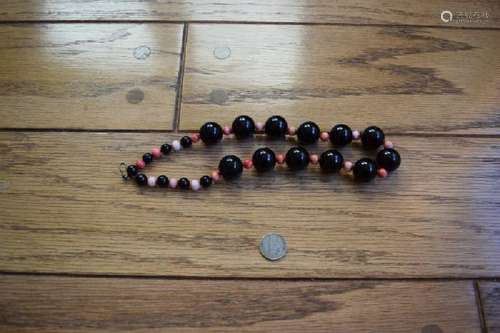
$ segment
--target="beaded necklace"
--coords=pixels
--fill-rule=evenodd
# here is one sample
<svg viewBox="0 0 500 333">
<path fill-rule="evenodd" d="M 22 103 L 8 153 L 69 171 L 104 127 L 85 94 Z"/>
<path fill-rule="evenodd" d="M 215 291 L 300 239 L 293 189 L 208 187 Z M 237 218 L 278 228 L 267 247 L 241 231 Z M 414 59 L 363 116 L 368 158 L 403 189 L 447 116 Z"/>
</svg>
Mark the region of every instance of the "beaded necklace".
<svg viewBox="0 0 500 333">
<path fill-rule="evenodd" d="M 227 126 L 222 127 L 215 122 L 207 122 L 201 126 L 199 132 L 162 145 L 143 155 L 136 163 L 127 166 L 124 162 L 120 164 L 120 171 L 124 180 L 133 179 L 140 186 L 145 186 L 198 191 L 222 180 L 233 180 L 239 177 L 245 169 L 255 169 L 259 174 L 274 169 L 276 164 L 281 165 L 286 164 L 290 170 L 301 170 L 307 168 L 310 164 L 319 166 L 323 172 L 330 173 L 339 172 L 353 177 L 356 181 L 367 182 L 378 176 L 384 178 L 400 166 L 401 158 L 399 154 L 393 147 L 392 142 L 386 140 L 384 132 L 376 126 L 370 126 L 361 133 L 343 124 L 334 125 L 329 132 L 321 132 L 319 126 L 313 122 L 309 121 L 303 123 L 297 128 L 289 127 L 286 120 L 280 116 L 271 116 L 265 123 L 255 122 L 250 116 L 242 115 L 235 118 L 231 127 Z M 192 147 L 192 144 L 201 141 L 207 145 L 213 145 L 219 143 L 224 136 L 234 135 L 236 139 L 244 139 L 263 132 L 268 138 L 279 139 L 287 136 L 296 136 L 300 145 L 291 148 L 285 153 L 276 153 L 268 147 L 258 148 L 253 154 L 251 159 L 242 160 L 234 155 L 224 156 L 220 161 L 217 169 L 199 179 L 190 179 L 183 177 L 178 179 L 165 176 L 146 176 L 141 170 L 154 161 L 175 152 Z M 331 142 L 334 147 L 338 148 L 348 145 L 353 141 L 360 140 L 364 149 L 371 150 L 379 149 L 375 160 L 368 158 L 361 158 L 354 163 L 344 159 L 341 153 L 335 149 L 328 149 L 320 155 L 310 154 L 304 146 L 315 143 L 319 140 Z"/>
</svg>

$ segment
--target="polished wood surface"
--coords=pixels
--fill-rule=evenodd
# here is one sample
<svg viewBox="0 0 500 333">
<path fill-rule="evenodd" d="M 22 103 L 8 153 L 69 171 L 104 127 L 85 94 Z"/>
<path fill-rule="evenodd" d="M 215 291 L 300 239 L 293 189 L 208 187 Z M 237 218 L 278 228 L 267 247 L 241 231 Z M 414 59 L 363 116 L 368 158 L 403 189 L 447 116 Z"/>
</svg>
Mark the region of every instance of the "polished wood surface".
<svg viewBox="0 0 500 333">
<path fill-rule="evenodd" d="M 2 98 L 0 105 L 0 128 L 67 128 L 90 129 L 173 129 L 176 95 L 183 26 L 167 24 L 36 24 L 32 25 L 0 25 L 0 94 Z"/>
<path fill-rule="evenodd" d="M 481 298 L 482 306 L 486 329 L 488 333 L 500 333 L 500 282 L 493 282 L 481 281 L 479 284 L 479 290 Z"/>
<path fill-rule="evenodd" d="M 498 106 L 500 102 L 498 87 L 500 83 L 500 31 L 425 29 L 389 27 L 236 25 L 194 25 L 189 28 L 180 128 L 185 129 L 197 128 L 201 120 L 209 118 L 216 121 L 229 122 L 238 114 L 248 114 L 262 120 L 273 113 L 283 115 L 294 124 L 307 120 L 312 120 L 325 127 L 338 123 L 346 123 L 360 129 L 375 123 L 391 132 L 500 134 Z"/>
<path fill-rule="evenodd" d="M 26 20 L 30 21 L 45 20 L 127 20 L 212 21 L 275 22 L 356 24 L 405 25 L 434 25 L 448 27 L 466 27 L 479 28 L 500 26 L 500 3 L 495 0 L 477 0 L 473 2 L 461 0 L 441 0 L 423 1 L 403 0 L 395 1 L 373 0 L 342 0 L 338 1 L 320 0 L 275 0 L 271 1 L 261 0 L 246 1 L 228 0 L 161 1 L 153 0 L 89 0 L 83 1 L 61 0 L 3 0 L 0 4 L 0 20 Z M 440 14 L 444 11 L 451 11 L 455 18 L 450 22 L 443 22 Z"/>
<path fill-rule="evenodd" d="M 498 172 L 500 164 L 500 56 L 500 2 L 484 0 L 390 1 L 382 0 L 234 1 L 5 0 L 0 2 L 0 210 L 0 332 L 343 332 L 494 333 L 499 331 L 500 224 L 500 190 Z M 199 193 L 140 188 L 119 178 L 119 162 L 132 162 L 153 147 L 191 132 L 210 119 L 228 125 L 237 114 L 248 114 L 263 122 L 270 114 L 282 114 L 293 125 L 312 119 L 325 129 L 342 121 L 360 130 L 371 124 L 382 126 L 403 156 L 402 168 L 385 179 L 361 186 L 344 177 L 322 175 L 316 167 L 296 174 L 282 168 L 261 177 L 250 171 L 233 184 L 222 183 Z M 197 146 L 154 164 L 148 173 L 196 177 L 211 171 L 224 154 L 233 153 L 247 159 L 256 147 L 267 145 L 282 153 L 294 142 L 270 142 L 262 138 L 241 142 L 230 139 L 215 147 Z M 257 251 L 261 236 L 276 231 L 287 239 L 290 253 L 280 262 L 267 262 Z M 355 147 L 341 150 L 351 160 L 368 154 Z M 442 22 L 442 11 L 451 11 L 453 22 Z M 329 146 L 322 144 L 309 148 L 316 153 Z"/>
<path fill-rule="evenodd" d="M 5 309 L 0 319 L 0 331 L 5 332 L 119 332 L 131 330 L 138 332 L 302 332 L 349 332 L 420 332 L 424 333 L 445 332 L 481 333 L 473 286 L 470 281 L 443 282 L 373 282 L 367 281 L 331 282 L 233 281 L 193 281 L 177 280 L 88 278 L 1 276 L 0 281 L 0 307 Z M 458 318 L 449 314 L 459 314 Z"/>
<path fill-rule="evenodd" d="M 10 157 L 0 162 L 0 209 L 2 213 L 0 271 L 120 274 L 174 276 L 313 277 L 333 278 L 346 277 L 492 277 L 500 275 L 500 226 L 497 222 L 500 214 L 500 188 L 496 177 L 499 167 L 500 143 L 498 139 L 454 138 L 451 146 L 449 138 L 392 137 L 403 157 L 402 167 L 389 178 L 362 185 L 340 176 L 322 176 L 317 168 L 297 174 L 289 172 L 284 168 L 263 176 L 247 173 L 233 184 L 221 183 L 210 189 L 196 193 L 141 189 L 131 182 L 124 184 L 118 173 L 118 166 L 121 161 L 133 162 L 153 146 L 170 141 L 178 136 L 155 133 L 32 133 L 13 132 L 0 134 L 0 155 Z M 198 146 L 188 151 L 184 150 L 165 161 L 156 163 L 148 172 L 157 175 L 197 177 L 210 172 L 217 164 L 220 157 L 232 153 L 244 158 L 258 147 L 266 145 L 284 153 L 291 143 L 252 140 L 243 142 L 227 139 L 224 144 L 208 148 Z M 260 238 L 270 231 L 281 233 L 288 241 L 289 253 L 285 260 L 275 263 L 266 262 L 257 251 Z M 347 149 L 342 150 L 346 158 L 354 159 L 366 154 L 358 149 Z M 319 153 L 329 146 L 324 144 L 310 150 Z"/>
</svg>

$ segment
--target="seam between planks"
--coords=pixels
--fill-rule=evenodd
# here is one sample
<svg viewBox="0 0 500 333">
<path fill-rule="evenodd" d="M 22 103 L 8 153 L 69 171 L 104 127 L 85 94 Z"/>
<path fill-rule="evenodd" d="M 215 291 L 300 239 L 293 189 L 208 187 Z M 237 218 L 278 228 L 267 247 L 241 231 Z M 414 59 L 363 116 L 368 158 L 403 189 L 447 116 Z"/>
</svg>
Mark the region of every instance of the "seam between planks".
<svg viewBox="0 0 500 333">
<path fill-rule="evenodd" d="M 475 280 L 473 281 L 474 293 L 475 291 L 476 304 L 479 318 L 481 330 L 482 333 L 488 333 L 488 332 L 484 310 L 484 305 L 482 300 L 481 293 L 479 285 L 479 281 Z"/>
<path fill-rule="evenodd" d="M 304 22 L 282 21 L 245 21 L 207 20 L 150 20 L 146 19 L 130 20 L 120 20 L 115 20 L 12 20 L 0 21 L 0 25 L 8 25 L 17 24 L 21 25 L 40 24 L 146 24 L 192 24 L 247 25 L 277 25 L 329 26 L 342 26 L 365 27 L 400 27 L 423 28 L 449 29 L 456 30 L 500 30 L 500 27 L 474 27 L 454 26 L 432 25 L 400 24 L 378 23 L 360 23 L 320 22 Z"/>
</svg>

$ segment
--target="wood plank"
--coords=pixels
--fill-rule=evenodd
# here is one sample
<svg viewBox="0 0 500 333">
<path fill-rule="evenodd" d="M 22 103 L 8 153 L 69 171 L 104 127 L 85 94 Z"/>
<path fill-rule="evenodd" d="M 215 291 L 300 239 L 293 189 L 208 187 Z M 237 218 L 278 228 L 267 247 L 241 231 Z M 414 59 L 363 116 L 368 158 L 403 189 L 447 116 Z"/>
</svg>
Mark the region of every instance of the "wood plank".
<svg viewBox="0 0 500 333">
<path fill-rule="evenodd" d="M 129 330 L 136 332 L 162 332 L 166 331 L 201 332 L 330 332 L 334 329 L 341 332 L 480 332 L 478 313 L 476 308 L 473 289 L 470 281 L 441 282 L 371 282 L 367 281 L 341 282 L 251 281 L 168 280 L 142 279 L 80 278 L 10 276 L 0 276 L 0 329 L 4 332 L 115 332 Z"/>
<path fill-rule="evenodd" d="M 234 25 L 214 25 L 190 24 L 184 83 L 181 128 L 186 129 L 196 128 L 201 121 L 207 119 L 229 123 L 237 114 L 248 114 L 264 120 L 270 114 L 281 114 L 294 123 L 312 119 L 323 126 L 332 126 L 332 119 L 359 127 L 373 122 L 393 132 L 500 134 L 500 128 L 498 87 L 500 83 L 500 31 L 386 27 Z"/>
<path fill-rule="evenodd" d="M 224 183 L 199 193 L 141 189 L 132 183 L 123 184 L 117 169 L 120 161 L 134 161 L 153 145 L 172 140 L 175 136 L 156 133 L 43 133 L 2 132 L 0 136 L 0 189 L 0 271 L 24 271 L 177 276 L 304 277 L 493 277 L 500 274 L 499 243 L 500 187 L 498 173 L 500 162 L 500 140 L 485 138 L 433 138 L 393 137 L 403 156 L 403 166 L 387 179 L 381 179 L 369 184 L 356 184 L 344 177 L 321 175 L 317 168 L 297 174 L 281 169 L 260 177 L 250 172 L 233 184 Z M 263 139 L 241 142 L 229 139 L 224 144 L 208 148 L 199 146 L 152 167 L 151 172 L 177 177 L 198 177 L 212 170 L 222 156 L 231 153 L 246 157 L 257 147 L 265 145 L 284 152 L 290 143 L 268 142 Z M 259 240 L 267 232 L 278 232 L 287 238 L 290 253 L 284 260 L 274 263 L 266 262 L 258 252 Z M 350 160 L 366 155 L 358 150 L 345 148 L 342 153 Z M 328 146 L 322 145 L 310 150 L 317 153 Z"/>
<path fill-rule="evenodd" d="M 480 292 L 482 306 L 486 327 L 488 333 L 500 333 L 500 282 L 494 282 L 482 281 L 478 283 Z"/>
<path fill-rule="evenodd" d="M 132 0 L 124 2 L 117 0 L 91 0 L 85 1 L 57 0 L 2 0 L 0 7 L 0 20 L 122 20 L 225 21 L 325 23 L 370 24 L 435 25 L 461 27 L 499 27 L 500 4 L 494 0 L 478 0 L 472 4 L 459 0 L 441 0 L 417 2 L 410 0 L 395 1 L 371 0 L 339 1 L 317 0 L 276 0 L 271 2 L 262 0 L 247 2 L 232 0 L 212 1 L 214 0 L 172 1 Z M 441 13 L 445 10 L 450 10 L 455 19 L 447 23 L 441 20 Z"/>
<path fill-rule="evenodd" d="M 33 25 L 0 25 L 0 58 L 0 93 L 2 100 L 0 107 L 1 128 L 73 128 L 96 129 L 172 129 L 175 109 L 176 89 L 183 25 L 155 24 L 39 24 Z"/>
</svg>

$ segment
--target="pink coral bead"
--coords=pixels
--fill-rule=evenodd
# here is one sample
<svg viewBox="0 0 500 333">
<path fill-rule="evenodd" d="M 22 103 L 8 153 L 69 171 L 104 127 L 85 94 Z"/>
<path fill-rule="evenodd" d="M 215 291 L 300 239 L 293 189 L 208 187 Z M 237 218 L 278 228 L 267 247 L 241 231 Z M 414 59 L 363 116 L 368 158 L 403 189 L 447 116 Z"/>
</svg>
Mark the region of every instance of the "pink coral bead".
<svg viewBox="0 0 500 333">
<path fill-rule="evenodd" d="M 142 160 L 137 160 L 136 163 L 136 167 L 139 169 L 143 169 L 145 166 L 145 162 Z"/>
<path fill-rule="evenodd" d="M 358 130 L 354 130 L 352 133 L 353 140 L 358 140 L 360 137 L 360 132 Z"/>
<path fill-rule="evenodd" d="M 225 126 L 224 125 L 223 130 L 224 135 L 230 135 L 232 131 L 232 130 L 229 126 Z"/>
<path fill-rule="evenodd" d="M 383 169 L 385 168 L 381 168 L 377 170 L 377 172 L 378 176 L 384 178 L 388 176 L 388 174 L 387 170 Z"/>
<path fill-rule="evenodd" d="M 294 127 L 288 127 L 288 135 L 292 136 L 296 134 L 296 128 Z"/>
<path fill-rule="evenodd" d="M 258 132 L 262 132 L 264 129 L 264 123 L 260 122 L 257 122 L 256 125 L 256 131 Z"/>
<path fill-rule="evenodd" d="M 177 181 L 178 183 L 177 179 L 173 178 L 170 178 L 169 183 L 169 187 L 173 189 L 175 189 L 177 186 Z"/>
<path fill-rule="evenodd" d="M 318 155 L 314 154 L 313 154 L 311 155 L 310 156 L 310 162 L 313 164 L 317 164 L 319 160 L 319 159 Z"/>
<path fill-rule="evenodd" d="M 199 142 L 200 138 L 200 135 L 197 133 L 195 133 L 191 135 L 191 139 L 193 143 L 195 143 Z"/>
<path fill-rule="evenodd" d="M 251 169 L 253 165 L 253 164 L 252 160 L 246 159 L 245 161 L 244 159 L 243 165 L 245 169 Z"/>
<path fill-rule="evenodd" d="M 345 161 L 343 164 L 343 169 L 348 172 L 349 171 L 351 171 L 353 166 L 353 163 L 350 161 Z"/>
<path fill-rule="evenodd" d="M 277 154 L 276 156 L 276 160 L 278 164 L 283 164 L 285 160 L 285 156 L 282 154 Z"/>
<path fill-rule="evenodd" d="M 213 172 L 212 170 L 211 176 L 214 182 L 216 182 L 220 180 L 220 175 L 218 170 L 214 170 Z"/>
<path fill-rule="evenodd" d="M 384 148 L 393 148 L 394 146 L 394 144 L 390 141 L 385 141 L 384 144 Z"/>
<path fill-rule="evenodd" d="M 330 140 L 329 139 L 329 133 L 326 132 L 322 132 L 320 135 L 320 139 L 325 142 L 326 141 Z"/>
<path fill-rule="evenodd" d="M 161 150 L 158 148 L 154 148 L 153 147 L 152 152 L 153 157 L 157 159 L 161 157 L 162 155 Z"/>
</svg>

